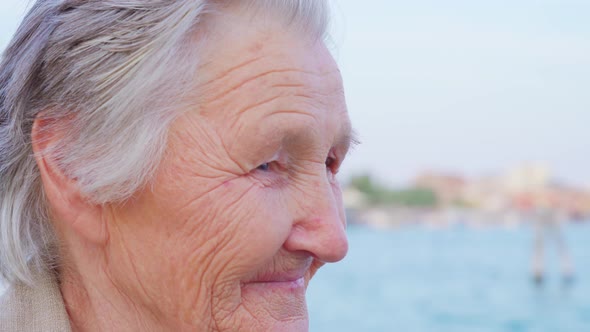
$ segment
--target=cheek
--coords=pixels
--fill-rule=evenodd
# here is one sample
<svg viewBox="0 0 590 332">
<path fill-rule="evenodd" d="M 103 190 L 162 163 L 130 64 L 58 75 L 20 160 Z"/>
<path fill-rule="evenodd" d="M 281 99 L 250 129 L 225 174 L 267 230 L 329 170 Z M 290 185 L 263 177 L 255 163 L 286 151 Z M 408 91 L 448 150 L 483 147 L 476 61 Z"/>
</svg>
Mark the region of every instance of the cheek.
<svg viewBox="0 0 590 332">
<path fill-rule="evenodd" d="M 239 177 L 219 183 L 212 190 L 183 206 L 177 207 L 172 221 L 178 225 L 174 242 L 187 244 L 176 254 L 183 258 L 186 277 L 190 279 L 202 273 L 202 278 L 215 277 L 215 282 L 228 282 L 232 280 L 242 279 L 266 264 L 280 249 L 290 229 L 290 223 L 285 213 L 280 211 L 281 207 L 277 199 L 266 196 L 264 190 L 252 184 L 248 178 Z"/>
<path fill-rule="evenodd" d="M 230 238 L 239 258 L 252 265 L 262 264 L 276 253 L 281 247 L 290 230 L 290 221 L 278 195 L 270 193 L 267 189 L 261 188 L 255 184 L 248 177 L 241 177 L 231 181 L 226 182 L 218 191 L 212 203 L 213 208 L 217 211 L 218 218 L 215 222 L 223 224 L 225 236 Z"/>
<path fill-rule="evenodd" d="M 291 223 L 277 195 L 269 195 L 268 191 L 255 186 L 246 177 L 236 177 L 224 181 L 199 178 L 186 179 L 183 184 L 183 189 L 177 184 L 154 193 L 149 210 L 143 210 L 143 216 L 150 226 L 135 235 L 137 245 L 143 247 L 141 256 L 135 257 L 144 277 L 146 287 L 153 290 L 152 294 L 168 307 L 170 312 L 175 312 L 185 320 L 191 320 L 196 313 L 194 308 L 207 308 L 211 298 L 229 298 L 228 308 L 232 307 L 233 300 L 239 300 L 239 281 L 250 278 L 270 262 L 280 250 L 289 233 Z M 149 236 L 154 242 L 140 242 Z M 203 192 L 198 188 L 213 188 Z"/>
</svg>

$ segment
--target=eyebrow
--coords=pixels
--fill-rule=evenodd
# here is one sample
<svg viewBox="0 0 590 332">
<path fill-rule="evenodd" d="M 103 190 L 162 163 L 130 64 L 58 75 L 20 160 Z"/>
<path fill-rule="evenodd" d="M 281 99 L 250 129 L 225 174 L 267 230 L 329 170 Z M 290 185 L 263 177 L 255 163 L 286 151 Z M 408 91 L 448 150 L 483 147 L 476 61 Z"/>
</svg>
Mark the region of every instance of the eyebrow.
<svg viewBox="0 0 590 332">
<path fill-rule="evenodd" d="M 359 139 L 356 131 L 351 126 L 349 122 L 346 125 L 342 127 L 333 142 L 333 146 L 338 147 L 347 154 L 353 150 L 357 146 L 361 143 Z M 295 144 L 299 145 L 303 143 L 301 142 L 306 142 L 305 146 L 310 146 L 309 143 L 312 143 L 308 140 L 313 136 L 308 128 L 290 131 L 284 136 L 282 140 L 282 144 L 288 144 L 286 145 Z"/>
</svg>

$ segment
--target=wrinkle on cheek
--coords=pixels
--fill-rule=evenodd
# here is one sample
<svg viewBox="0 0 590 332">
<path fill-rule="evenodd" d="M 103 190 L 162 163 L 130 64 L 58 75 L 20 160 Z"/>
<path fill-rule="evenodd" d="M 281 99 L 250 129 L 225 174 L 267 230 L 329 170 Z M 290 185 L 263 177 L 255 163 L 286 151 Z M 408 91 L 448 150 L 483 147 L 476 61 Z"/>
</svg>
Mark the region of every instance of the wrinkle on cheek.
<svg viewBox="0 0 590 332">
<path fill-rule="evenodd" d="M 211 308 L 217 321 L 225 321 L 233 317 L 238 310 L 242 302 L 239 280 L 247 273 L 266 262 L 266 258 L 260 257 L 258 262 L 253 261 L 251 255 L 248 251 L 252 249 L 252 244 L 257 242 L 250 232 L 260 233 L 265 231 L 244 225 L 261 216 L 253 206 L 240 204 L 240 200 L 233 199 L 228 202 L 222 202 L 211 207 L 218 213 L 213 215 L 220 225 L 224 226 L 216 233 L 214 241 L 208 247 L 207 252 L 202 252 L 189 260 L 198 260 L 201 254 L 207 255 L 207 262 L 200 265 L 199 269 L 205 269 L 209 278 L 207 283 L 212 285 L 210 290 Z M 250 188 L 249 193 L 254 194 Z M 243 198 L 247 193 L 242 193 Z M 279 243 L 276 250 L 280 249 Z"/>
<path fill-rule="evenodd" d="M 231 181 L 226 181 L 217 186 L 215 190 L 208 193 L 207 198 L 193 202 L 179 211 L 183 225 L 182 227 L 185 231 L 182 236 L 186 238 L 199 238 L 203 236 L 212 239 L 217 239 L 218 244 L 213 247 L 214 251 L 210 254 L 216 254 L 221 242 L 232 241 L 236 243 L 244 242 L 236 239 L 241 236 L 239 229 L 244 228 L 244 223 L 248 223 L 256 216 L 254 207 L 243 202 L 250 193 L 255 188 L 253 184 L 246 186 L 242 183 L 237 185 Z"/>
<path fill-rule="evenodd" d="M 194 254 L 196 258 L 189 256 L 183 263 L 186 268 L 181 274 L 181 278 L 179 283 L 182 289 L 189 291 L 180 295 L 184 302 L 183 308 L 187 309 L 184 316 L 187 321 L 191 321 L 190 317 L 199 319 L 199 317 L 194 317 L 195 309 L 208 314 L 203 317 L 212 317 L 211 313 L 214 309 L 210 301 L 213 293 L 214 283 L 210 280 L 214 270 L 215 262 L 214 258 L 206 253 L 211 251 L 211 247 L 216 246 L 215 240 L 211 240 L 201 246 L 201 250 Z M 203 305 L 209 305 L 209 307 L 203 307 Z"/>
<path fill-rule="evenodd" d="M 269 197 L 266 189 L 261 189 L 256 186 L 250 185 L 248 192 L 244 193 L 237 200 L 235 196 L 229 200 L 229 205 L 222 203 L 219 208 L 224 209 L 224 218 L 228 219 L 227 228 L 234 231 L 235 244 L 244 260 L 235 265 L 244 272 L 254 271 L 257 265 L 268 264 L 268 257 L 273 256 L 273 252 L 277 252 L 281 249 L 284 239 L 288 235 L 289 227 L 288 216 L 283 213 L 277 213 L 276 207 L 280 206 L 280 202 Z M 256 256 L 248 257 L 254 253 L 262 247 L 266 248 L 265 256 L 257 254 Z M 245 182 L 250 180 L 244 179 Z"/>
<path fill-rule="evenodd" d="M 252 182 L 247 188 L 240 190 L 242 192 L 234 194 L 233 197 L 229 198 L 226 202 L 230 209 L 230 211 L 232 207 L 236 207 L 236 211 L 244 207 L 240 205 L 241 201 L 243 201 L 246 196 L 252 192 L 252 190 L 256 189 L 256 184 Z M 228 189 L 231 190 L 232 185 L 228 183 L 226 188 L 224 189 Z"/>
<path fill-rule="evenodd" d="M 219 192 L 226 192 L 232 195 L 238 195 L 238 196 L 246 194 L 249 188 L 241 189 L 242 194 L 237 191 L 230 190 L 236 187 L 231 184 L 238 178 L 232 176 L 232 179 L 227 180 L 227 176 L 222 178 L 223 179 L 202 182 L 196 180 L 194 189 L 206 189 L 202 192 L 198 192 L 201 190 L 195 190 L 195 193 L 187 200 L 185 202 L 175 206 L 175 210 L 179 216 L 185 216 L 181 218 L 189 220 L 197 215 L 202 215 L 206 211 L 212 211 L 214 210 L 210 207 L 216 204 L 220 197 L 224 196 Z M 185 192 L 185 195 L 190 194 Z"/>
<path fill-rule="evenodd" d="M 228 285 L 235 285 L 235 276 L 240 274 L 235 263 L 239 260 L 240 248 L 233 244 L 238 243 L 239 234 L 232 225 L 228 225 L 228 221 L 232 219 L 227 210 L 221 209 L 221 205 L 211 206 L 208 212 L 199 219 L 193 219 L 189 225 L 192 229 L 178 238 L 178 243 L 188 243 L 185 250 L 183 266 L 185 266 L 182 283 L 189 288 L 197 286 L 201 289 L 201 293 L 205 293 L 204 298 L 211 298 L 211 311 L 216 310 L 219 304 L 214 303 L 213 299 L 230 299 L 238 291 L 235 287 L 230 289 Z M 203 296 L 198 297 L 188 297 L 189 303 L 188 308 L 195 308 L 200 302 Z M 236 301 L 228 301 L 232 303 Z"/>
</svg>

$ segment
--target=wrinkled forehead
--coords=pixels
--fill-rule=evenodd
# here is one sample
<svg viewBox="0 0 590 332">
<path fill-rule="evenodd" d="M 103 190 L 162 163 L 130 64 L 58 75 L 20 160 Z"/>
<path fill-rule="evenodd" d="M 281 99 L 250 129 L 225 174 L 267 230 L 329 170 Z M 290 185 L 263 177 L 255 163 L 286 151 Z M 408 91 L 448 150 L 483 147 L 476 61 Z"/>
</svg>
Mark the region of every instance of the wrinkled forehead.
<svg viewBox="0 0 590 332">
<path fill-rule="evenodd" d="M 278 21 L 251 21 L 250 17 L 231 13 L 217 17 L 216 22 L 210 25 L 205 44 L 201 48 L 201 57 L 198 68 L 194 92 L 199 95 L 193 100 L 198 100 L 203 105 L 231 95 L 235 96 L 239 95 L 251 97 L 271 93 L 273 89 L 294 93 L 305 94 L 318 100 L 328 100 L 320 97 L 343 97 L 343 88 L 339 68 L 322 40 L 305 34 Z"/>
<path fill-rule="evenodd" d="M 194 105 L 191 110 L 207 120 L 216 123 L 216 128 L 222 128 L 226 147 L 236 144 L 237 150 L 264 145 L 251 136 L 258 135 L 268 137 L 306 137 L 310 140 L 296 139 L 316 146 L 330 144 L 340 136 L 346 136 L 350 132 L 341 77 L 336 63 L 322 40 L 311 38 L 278 22 L 251 22 L 248 17 L 237 16 L 232 18 L 224 17 L 223 24 L 212 25 L 206 44 L 202 49 L 202 57 L 198 70 L 198 83 L 194 90 Z M 250 142 L 244 145 L 239 142 Z"/>
</svg>

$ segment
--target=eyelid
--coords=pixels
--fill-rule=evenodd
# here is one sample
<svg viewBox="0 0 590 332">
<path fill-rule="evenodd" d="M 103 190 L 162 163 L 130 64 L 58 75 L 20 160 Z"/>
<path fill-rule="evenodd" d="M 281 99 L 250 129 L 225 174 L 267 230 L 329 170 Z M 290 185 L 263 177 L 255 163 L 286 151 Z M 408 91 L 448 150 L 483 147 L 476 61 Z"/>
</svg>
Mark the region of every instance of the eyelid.
<svg viewBox="0 0 590 332">
<path fill-rule="evenodd" d="M 268 163 L 275 162 L 279 161 L 280 159 L 281 153 L 280 153 L 281 151 L 280 150 L 278 151 L 271 157 L 269 161 L 267 161 Z"/>
<path fill-rule="evenodd" d="M 253 170 L 256 170 L 269 171 L 273 163 L 279 163 L 280 161 L 280 151 L 277 151 L 273 156 L 262 163 L 257 165 Z M 265 169 L 265 170 L 260 169 L 260 168 L 265 165 L 268 165 L 269 169 Z"/>
</svg>

